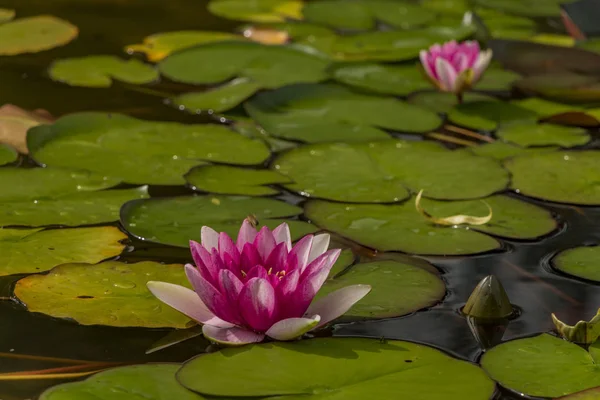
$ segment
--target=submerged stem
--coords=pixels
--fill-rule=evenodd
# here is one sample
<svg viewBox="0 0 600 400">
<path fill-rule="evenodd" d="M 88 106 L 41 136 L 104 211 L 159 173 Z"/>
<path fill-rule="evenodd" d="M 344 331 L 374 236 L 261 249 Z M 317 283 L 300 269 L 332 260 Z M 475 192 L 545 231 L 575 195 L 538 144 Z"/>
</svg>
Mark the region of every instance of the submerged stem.
<svg viewBox="0 0 600 400">
<path fill-rule="evenodd" d="M 481 140 L 487 142 L 492 143 L 496 141 L 492 138 L 475 132 L 462 128 L 451 125 L 445 125 L 444 128 L 454 133 L 460 134 Z"/>
</svg>

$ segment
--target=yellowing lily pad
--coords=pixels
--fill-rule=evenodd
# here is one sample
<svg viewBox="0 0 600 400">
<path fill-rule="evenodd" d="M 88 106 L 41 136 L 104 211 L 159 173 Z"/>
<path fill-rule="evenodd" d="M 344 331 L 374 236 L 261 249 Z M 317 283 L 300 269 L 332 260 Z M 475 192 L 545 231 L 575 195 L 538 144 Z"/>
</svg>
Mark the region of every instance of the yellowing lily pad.
<svg viewBox="0 0 600 400">
<path fill-rule="evenodd" d="M 228 233 L 231 237 L 235 237 L 243 220 L 250 215 L 254 215 L 258 220 L 260 226 L 265 225 L 273 229 L 282 222 L 288 222 L 294 240 L 318 230 L 315 226 L 302 221 L 283 218 L 296 216 L 302 212 L 301 208 L 277 200 L 266 198 L 255 198 L 240 196 L 206 196 L 188 196 L 150 199 L 130 202 L 124 206 L 121 212 L 121 223 L 130 234 L 147 241 L 182 247 L 189 247 L 189 240 L 198 240 L 202 226 L 209 226 L 217 231 Z"/>
<path fill-rule="evenodd" d="M 261 93 L 245 104 L 246 112 L 270 134 L 279 137 L 310 142 L 333 142 L 337 141 L 352 142 L 385 139 L 389 137 L 380 129 L 390 129 L 403 132 L 422 133 L 430 131 L 438 127 L 441 123 L 439 116 L 430 111 L 390 97 L 380 97 L 355 93 L 342 86 L 329 84 L 300 84 L 287 86 L 271 92 Z"/>
<path fill-rule="evenodd" d="M 95 374 L 83 381 L 67 383 L 55 386 L 47 390 L 40 396 L 40 400 L 81 400 L 85 399 L 106 400 L 116 400 L 120 397 L 123 399 L 136 400 L 140 399 L 151 400 L 204 400 L 202 397 L 187 390 L 176 381 L 175 374 L 180 367 L 180 364 L 172 364 L 163 363 L 159 364 L 151 364 L 135 365 L 115 368 Z"/>
<path fill-rule="evenodd" d="M 210 12 L 221 17 L 236 20 L 266 23 L 271 22 L 283 22 L 288 18 L 297 19 L 301 19 L 302 15 L 301 12 L 303 5 L 302 0 L 253 0 L 249 1 L 245 0 L 211 0 L 208 6 Z"/>
<path fill-rule="evenodd" d="M 248 165 L 258 164 L 268 158 L 270 153 L 267 147 L 262 141 L 247 138 L 222 125 L 208 124 L 187 125 L 178 123 L 140 120 L 121 114 L 107 114 L 90 112 L 66 115 L 51 125 L 40 126 L 28 131 L 28 146 L 34 159 L 39 162 L 47 165 L 77 168 L 95 171 L 116 180 L 136 184 L 179 185 L 185 183 L 183 176 L 193 167 L 211 161 Z"/>
<path fill-rule="evenodd" d="M 266 185 L 282 183 L 289 183 L 290 179 L 274 171 L 268 170 L 264 170 L 246 169 L 222 165 L 209 165 L 207 166 L 202 166 L 192 169 L 186 176 L 187 182 L 196 190 L 221 194 L 235 194 L 253 196 L 260 196 L 277 194 L 280 191 Z"/>
<path fill-rule="evenodd" d="M 433 225 L 415 210 L 414 199 L 395 205 L 336 203 L 317 200 L 310 200 L 305 206 L 305 214 L 313 223 L 322 228 L 339 234 L 368 247 L 382 251 L 402 251 L 407 253 L 435 255 L 459 255 L 481 253 L 499 248 L 501 243 L 486 234 L 515 239 L 533 239 L 550 233 L 556 229 L 557 225 L 549 212 L 537 206 L 506 196 L 497 195 L 484 199 L 493 211 L 493 217 L 489 223 L 477 226 L 444 227 Z M 421 204 L 429 213 L 437 217 L 464 214 L 476 216 L 486 216 L 489 211 L 486 205 L 478 200 L 444 202 L 425 199 Z"/>
<path fill-rule="evenodd" d="M 24 154 L 28 153 L 26 142 L 26 137 L 28 129 L 41 124 L 47 124 L 53 122 L 53 118 L 47 111 L 39 109 L 32 111 L 27 111 L 11 104 L 5 104 L 0 109 L 0 142 L 12 146 L 20 152 Z"/>
<path fill-rule="evenodd" d="M 55 198 L 40 198 L 36 200 L 26 200 L 3 202 L 0 212 L 0 226 L 33 226 L 56 225 L 68 226 L 89 225 L 118 221 L 120 208 L 127 201 L 149 197 L 146 186 L 139 188 L 76 193 L 71 193 Z"/>
<path fill-rule="evenodd" d="M 338 201 L 362 203 L 366 202 L 381 203 L 402 201 L 410 195 L 407 189 L 417 192 L 423 188 L 426 197 L 451 200 L 483 197 L 505 188 L 509 182 L 507 172 L 495 161 L 488 158 L 453 152 L 436 143 L 394 140 L 358 144 L 323 144 L 304 146 L 285 153 L 274 160 L 270 168 L 292 179 L 293 183 L 284 186 L 289 189 L 307 197 L 315 197 Z"/>
<path fill-rule="evenodd" d="M 201 111 L 223 112 L 235 107 L 261 89 L 261 85 L 252 81 L 247 78 L 237 78 L 220 86 L 203 91 L 185 93 L 174 98 L 173 103 L 178 106 L 183 107 L 189 112 L 194 113 Z"/>
<path fill-rule="evenodd" d="M 344 315 L 349 317 L 382 318 L 396 317 L 414 312 L 420 309 L 432 306 L 438 302 L 444 297 L 446 290 L 443 281 L 437 276 L 421 268 L 408 264 L 391 261 L 374 261 L 376 262 L 363 263 L 352 266 L 348 271 L 329 279 L 318 293 L 317 298 L 322 297 L 338 289 L 355 284 L 366 284 L 371 285 L 372 289 L 368 295 L 355 305 Z"/>
<path fill-rule="evenodd" d="M 138 52 L 145 54 L 147 58 L 150 62 L 157 62 L 163 59 L 172 53 L 180 50 L 202 44 L 215 42 L 235 40 L 245 40 L 243 36 L 226 32 L 208 31 L 174 31 L 154 34 L 144 38 L 143 43 L 130 45 L 125 48 L 125 51 L 130 54 Z"/>
<path fill-rule="evenodd" d="M 117 227 L 95 227 L 91 228 L 59 229 L 48 230 L 34 229 L 0 229 L 0 276 L 16 274 L 35 273 L 47 271 L 58 265 L 68 263 L 88 263 L 93 264 L 120 254 L 126 246 L 120 242 L 128 238 Z"/>
<path fill-rule="evenodd" d="M 504 165 L 512 174 L 511 187 L 525 195 L 555 202 L 589 205 L 600 205 L 600 185 L 597 184 L 600 159 L 600 151 L 588 150 L 590 151 L 567 151 L 540 153 L 515 158 L 505 161 Z"/>
<path fill-rule="evenodd" d="M 378 400 L 414 399 L 441 400 L 488 400 L 495 390 L 495 385 L 480 368 L 473 364 L 453 358 L 433 348 L 410 342 L 356 338 L 320 338 L 293 342 L 270 343 L 226 349 L 197 357 L 187 362 L 177 374 L 178 381 L 190 390 L 207 396 L 240 397 L 264 397 L 277 396 L 279 400 L 305 399 L 309 400 L 325 398 L 351 400 L 368 399 L 376 392 Z M 326 387 L 328 395 L 322 394 Z M 233 379 L 237 384 L 231 385 Z"/>
<path fill-rule="evenodd" d="M 0 25 L 0 55 L 14 55 L 26 53 L 33 53 L 42 51 L 65 45 L 77 37 L 78 33 L 77 27 L 64 20 L 51 16 L 43 15 L 41 16 L 27 17 L 8 22 Z"/>
<path fill-rule="evenodd" d="M 600 385 L 600 373 L 591 354 L 575 344 L 547 334 L 543 334 L 530 338 L 513 340 L 502 344 L 487 351 L 483 356 L 481 364 L 488 374 L 501 385 L 519 393 L 529 396 L 552 398 L 571 394 Z"/>
<path fill-rule="evenodd" d="M 50 67 L 48 73 L 53 80 L 65 83 L 72 86 L 77 86 L 101 88 L 110 87 L 114 79 L 127 83 L 136 84 L 146 84 L 157 80 L 159 76 L 158 72 L 153 67 L 135 59 L 123 60 L 111 55 L 99 55 L 77 58 L 61 59 L 54 62 Z"/>
<path fill-rule="evenodd" d="M 569 275 L 597 282 L 600 282 L 600 246 L 591 246 L 589 247 L 579 247 L 567 250 L 560 253 L 552 260 L 553 267 L 558 270 Z"/>
<path fill-rule="evenodd" d="M 147 281 L 162 281 L 190 287 L 184 272 L 183 266 L 179 264 L 168 265 L 150 261 L 128 264 L 116 261 L 108 261 L 96 265 L 86 264 L 64 264 L 53 269 L 46 275 L 32 275 L 18 281 L 14 290 L 15 296 L 27 307 L 28 311 L 42 313 L 57 318 L 71 319 L 83 325 L 102 325 L 122 327 L 173 328 L 186 328 L 192 323 L 186 316 L 159 301 L 146 287 Z"/>
<path fill-rule="evenodd" d="M 534 146 L 557 145 L 564 147 L 571 147 L 584 144 L 590 141 L 591 138 L 586 129 L 549 124 L 523 123 L 516 123 L 503 127 L 496 132 L 497 136 L 505 140 L 525 147 Z"/>
</svg>

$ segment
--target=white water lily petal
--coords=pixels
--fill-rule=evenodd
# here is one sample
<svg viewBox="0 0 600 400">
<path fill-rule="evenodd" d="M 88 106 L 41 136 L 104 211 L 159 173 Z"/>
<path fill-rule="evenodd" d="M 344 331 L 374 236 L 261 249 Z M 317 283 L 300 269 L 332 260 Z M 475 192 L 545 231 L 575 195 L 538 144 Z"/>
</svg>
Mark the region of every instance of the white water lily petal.
<svg viewBox="0 0 600 400">
<path fill-rule="evenodd" d="M 266 335 L 276 340 L 283 341 L 293 340 L 301 336 L 315 328 L 319 323 L 321 319 L 319 315 L 316 315 L 310 318 L 290 318 L 279 321 L 273 325 L 267 330 Z"/>
<path fill-rule="evenodd" d="M 292 249 L 291 233 L 289 227 L 287 223 L 282 223 L 273 230 L 273 235 L 277 244 L 282 243 L 286 243 L 286 245 L 288 252 Z"/>
<path fill-rule="evenodd" d="M 457 73 L 453 66 L 446 60 L 441 57 L 438 57 L 435 62 L 435 69 L 441 86 L 444 91 L 454 92 L 457 77 Z"/>
<path fill-rule="evenodd" d="M 231 346 L 240 346 L 245 344 L 261 342 L 264 339 L 265 335 L 253 332 L 239 327 L 221 328 L 209 325 L 204 325 L 202 329 L 203 335 L 209 340 L 216 343 Z"/>
<path fill-rule="evenodd" d="M 204 248 L 211 252 L 212 248 L 218 248 L 218 242 L 219 234 L 213 229 L 207 226 L 203 226 L 201 229 L 201 243 Z"/>
<path fill-rule="evenodd" d="M 196 293 L 192 290 L 182 286 L 165 282 L 153 281 L 149 281 L 147 284 L 148 289 L 161 301 L 198 322 L 204 324 L 210 324 L 219 327 L 225 328 L 235 326 L 217 317 L 209 310 Z"/>
<path fill-rule="evenodd" d="M 322 326 L 346 313 L 352 306 L 368 294 L 371 290 L 371 286 L 359 284 L 360 285 L 352 285 L 337 290 L 318 300 L 313 302 L 309 307 L 305 315 L 313 315 L 317 314 L 321 317 L 321 321 L 317 326 L 317 328 Z"/>
<path fill-rule="evenodd" d="M 330 234 L 322 234 L 314 236 L 307 263 L 309 264 L 322 254 L 326 252 L 329 246 L 330 240 Z"/>
<path fill-rule="evenodd" d="M 472 83 L 477 82 L 481 77 L 489 65 L 492 59 L 493 53 L 491 49 L 487 49 L 479 54 L 479 55 L 473 66 L 473 74 Z"/>
</svg>

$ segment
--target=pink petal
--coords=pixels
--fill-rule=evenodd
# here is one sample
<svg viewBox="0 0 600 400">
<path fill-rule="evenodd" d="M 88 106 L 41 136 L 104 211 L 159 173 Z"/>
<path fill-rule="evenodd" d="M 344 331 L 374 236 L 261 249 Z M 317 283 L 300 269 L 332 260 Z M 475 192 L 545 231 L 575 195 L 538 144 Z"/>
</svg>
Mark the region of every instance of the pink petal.
<svg viewBox="0 0 600 400">
<path fill-rule="evenodd" d="M 302 279 L 314 273 L 319 270 L 324 268 L 329 271 L 335 263 L 341 253 L 341 249 L 333 249 L 324 253 L 311 263 L 307 266 L 302 275 Z"/>
<path fill-rule="evenodd" d="M 234 346 L 238 346 L 251 343 L 257 343 L 262 341 L 266 337 L 262 334 L 256 333 L 239 327 L 225 328 L 221 328 L 209 325 L 204 325 L 202 329 L 203 335 L 210 341 L 225 345 Z"/>
<path fill-rule="evenodd" d="M 243 222 L 238 234 L 236 244 L 238 251 L 241 252 L 247 243 L 253 243 L 257 234 L 256 230 L 246 218 Z"/>
<path fill-rule="evenodd" d="M 305 315 L 307 309 L 321 287 L 326 280 L 330 270 L 322 268 L 305 278 L 302 277 L 296 289 L 285 302 L 285 310 L 280 311 L 280 315 L 284 315 L 292 317 L 299 317 Z"/>
<path fill-rule="evenodd" d="M 290 318 L 279 321 L 272 326 L 267 330 L 266 335 L 276 340 L 285 341 L 296 339 L 315 328 L 320 323 L 320 316 L 317 315 L 312 318 Z"/>
<path fill-rule="evenodd" d="M 290 273 L 285 275 L 281 280 L 277 288 L 278 294 L 284 297 L 286 297 L 293 293 L 296 289 L 300 279 L 300 270 L 295 270 Z"/>
<path fill-rule="evenodd" d="M 453 58 L 453 67 L 454 65 L 456 71 L 461 72 L 469 68 L 468 59 L 468 58 L 467 54 L 463 53 L 457 53 Z"/>
<path fill-rule="evenodd" d="M 481 53 L 475 62 L 473 69 L 473 76 L 472 83 L 477 82 L 481 77 L 489 65 L 491 61 L 493 55 L 492 51 L 489 49 Z"/>
<path fill-rule="evenodd" d="M 268 278 L 268 274 L 266 269 L 261 265 L 256 265 L 248 271 L 246 278 L 248 280 L 255 278 L 266 279 Z"/>
<path fill-rule="evenodd" d="M 256 237 L 254 241 L 254 245 L 257 249 L 260 256 L 261 256 L 262 260 L 266 260 L 276 245 L 276 241 L 268 227 L 264 226 L 259 232 Z"/>
<path fill-rule="evenodd" d="M 200 272 L 205 278 L 211 282 L 215 282 L 217 278 L 218 272 L 218 268 L 212 260 L 210 252 L 205 249 L 201 244 L 194 241 L 190 241 L 190 249 L 194 262 L 196 266 Z"/>
<path fill-rule="evenodd" d="M 240 263 L 240 270 L 247 274 L 250 269 L 255 266 L 263 263 L 263 262 L 254 244 L 248 243 L 244 246 L 241 256 Z M 238 277 L 242 277 L 239 274 Z"/>
<path fill-rule="evenodd" d="M 424 69 L 428 76 L 437 81 L 437 76 L 431 63 L 429 57 L 429 53 L 425 50 L 421 50 L 419 54 L 421 62 L 422 65 Z"/>
<path fill-rule="evenodd" d="M 214 248 L 218 248 L 218 236 L 219 236 L 217 232 L 211 228 L 207 226 L 203 226 L 201 229 L 201 244 L 210 252 Z"/>
<path fill-rule="evenodd" d="M 310 263 L 327 251 L 330 241 L 330 234 L 322 234 L 314 236 L 307 263 Z"/>
<path fill-rule="evenodd" d="M 235 264 L 239 264 L 240 260 L 240 254 L 232 240 L 225 232 L 220 232 L 218 240 L 218 249 L 222 259 L 225 259 L 225 255 L 229 255 Z"/>
<path fill-rule="evenodd" d="M 279 243 L 271 253 L 264 264 L 268 271 L 272 269 L 272 273 L 276 273 L 283 270 L 284 272 L 286 269 L 286 263 L 288 255 L 288 252 L 286 243 Z"/>
<path fill-rule="evenodd" d="M 281 243 L 285 243 L 287 248 L 288 253 L 291 250 L 292 246 L 291 236 L 289 227 L 287 223 L 282 223 L 273 230 L 273 235 L 277 244 Z"/>
<path fill-rule="evenodd" d="M 341 316 L 349 310 L 353 305 L 359 301 L 371 291 L 371 285 L 353 285 L 339 289 L 312 303 L 304 315 L 319 315 L 321 320 L 317 327 L 320 327 Z"/>
<path fill-rule="evenodd" d="M 148 289 L 162 302 L 170 306 L 194 320 L 202 324 L 210 324 L 219 327 L 232 327 L 233 325 L 215 316 L 206 306 L 194 291 L 185 287 L 165 282 L 149 281 L 147 284 Z"/>
<path fill-rule="evenodd" d="M 444 91 L 454 91 L 454 87 L 457 76 L 457 74 L 452 65 L 446 60 L 442 58 L 437 58 L 435 66 L 436 73 L 439 78 L 439 81 Z"/>
<path fill-rule="evenodd" d="M 224 295 L 207 280 L 191 265 L 187 264 L 185 267 L 186 276 L 193 286 L 194 290 L 206 306 L 213 314 L 226 321 L 234 324 L 238 324 L 241 322 L 236 318 L 237 310 L 231 308 L 227 299 Z"/>
<path fill-rule="evenodd" d="M 221 270 L 219 276 L 219 284 L 220 292 L 223 294 L 227 301 L 230 309 L 234 312 L 235 310 L 235 320 L 241 322 L 242 320 L 240 313 L 239 315 L 238 304 L 238 299 L 242 289 L 244 285 L 232 271 L 228 270 Z"/>
<path fill-rule="evenodd" d="M 247 325 L 256 331 L 263 332 L 267 330 L 273 323 L 273 319 L 275 312 L 275 292 L 273 286 L 265 279 L 251 278 L 244 286 L 238 299 L 241 314 Z"/>
<path fill-rule="evenodd" d="M 306 268 L 310 251 L 312 244 L 313 239 L 313 235 L 307 235 L 297 242 L 290 252 L 287 259 L 287 270 L 290 271 L 294 269 L 298 269 L 302 272 Z"/>
</svg>

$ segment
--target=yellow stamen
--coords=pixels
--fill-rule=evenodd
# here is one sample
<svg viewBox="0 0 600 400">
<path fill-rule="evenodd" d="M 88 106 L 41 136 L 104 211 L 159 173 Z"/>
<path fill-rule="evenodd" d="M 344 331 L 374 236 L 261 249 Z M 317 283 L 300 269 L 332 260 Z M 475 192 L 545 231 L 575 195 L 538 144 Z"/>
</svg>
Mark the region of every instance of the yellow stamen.
<svg viewBox="0 0 600 400">
<path fill-rule="evenodd" d="M 267 271 L 268 275 L 271 275 L 272 271 L 272 268 L 269 268 L 268 273 Z"/>
<path fill-rule="evenodd" d="M 247 275 L 242 269 L 241 273 L 243 277 L 246 277 Z"/>
</svg>

